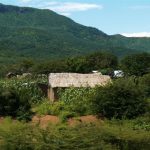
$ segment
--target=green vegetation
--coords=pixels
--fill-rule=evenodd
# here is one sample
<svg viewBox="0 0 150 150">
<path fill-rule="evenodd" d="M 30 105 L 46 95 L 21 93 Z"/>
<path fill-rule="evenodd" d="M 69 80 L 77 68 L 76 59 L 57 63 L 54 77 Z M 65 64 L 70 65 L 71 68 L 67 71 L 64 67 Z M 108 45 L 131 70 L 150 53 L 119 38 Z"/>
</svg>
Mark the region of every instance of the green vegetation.
<svg viewBox="0 0 150 150">
<path fill-rule="evenodd" d="M 114 83 L 104 87 L 99 87 L 97 90 L 95 97 L 93 98 L 94 104 L 94 106 L 93 106 L 97 114 L 101 114 L 106 117 L 109 118 L 120 118 L 118 119 L 125 118 L 130 118 L 128 119 L 134 118 L 146 112 L 146 109 L 148 104 L 146 100 L 146 97 L 145 92 L 140 85 L 141 84 L 136 84 L 132 78 L 127 78 L 123 79 L 119 79 L 113 82 Z"/>
<path fill-rule="evenodd" d="M 34 110 L 37 114 L 42 115 L 56 115 L 60 117 L 62 121 L 66 121 L 69 118 L 73 117 L 77 117 L 85 115 L 89 115 L 93 114 L 92 109 L 92 101 L 91 99 L 94 93 L 95 93 L 95 89 L 87 88 L 75 88 L 71 87 L 73 88 L 69 88 L 64 91 L 65 90 L 60 89 L 59 94 L 60 95 L 59 99 L 60 99 L 59 101 L 54 103 L 50 103 L 49 100 L 45 100 L 34 108 Z"/>
<path fill-rule="evenodd" d="M 9 64 L 14 63 L 27 58 L 35 60 L 39 62 L 39 60 L 47 60 L 57 58 L 55 59 L 73 56 L 77 56 L 92 53 L 98 51 L 112 52 L 114 54 L 120 57 L 122 57 L 127 54 L 130 54 L 138 52 L 145 51 L 149 52 L 150 48 L 150 38 L 128 38 L 118 35 L 110 36 L 97 29 L 89 27 L 84 26 L 76 23 L 70 19 L 66 17 L 59 15 L 52 11 L 48 10 L 41 10 L 32 8 L 28 8 L 11 6 L 0 4 L 0 21 L 1 19 L 0 28 L 0 64 Z"/>
<path fill-rule="evenodd" d="M 41 82 L 45 82 L 43 80 L 41 81 L 37 80 L 39 79 L 34 80 L 36 79 L 25 78 L 21 79 L 13 78 L 11 79 L 1 79 L 0 81 L 0 85 L 1 89 L 11 89 L 15 91 L 21 98 L 21 99 L 25 99 L 24 98 L 29 100 L 31 105 L 32 104 L 37 103 L 41 99 L 43 95 L 40 89 L 38 88 L 37 83 Z"/>
<path fill-rule="evenodd" d="M 39 128 L 38 126 L 34 126 L 29 124 L 24 124 L 19 122 L 13 123 L 11 119 L 6 119 L 0 126 L 0 149 L 3 150 L 11 149 L 12 150 L 29 150 L 27 149 L 33 150 L 37 149 L 38 150 L 44 150 L 42 149 L 49 150 L 49 149 L 56 150 L 70 150 L 70 149 L 74 150 L 78 149 L 89 150 L 95 150 L 99 149 L 106 150 L 126 150 L 124 149 L 131 150 L 149 150 L 149 146 L 150 136 L 149 131 L 141 129 L 133 129 L 134 123 L 137 120 L 129 121 L 119 121 L 115 120 L 111 121 L 106 121 L 102 123 L 98 123 L 97 125 L 91 124 L 80 124 L 76 126 L 68 126 L 64 124 L 59 124 L 54 126 L 50 125 L 45 129 Z"/>
<path fill-rule="evenodd" d="M 109 84 L 104 87 L 97 87 L 92 89 L 88 88 L 72 88 L 74 87 L 64 90 L 66 91 L 62 90 L 59 98 L 59 102 L 51 103 L 45 100 L 43 102 L 36 106 L 35 111 L 37 113 L 41 115 L 55 115 L 63 117 L 63 115 L 71 116 L 75 116 L 75 117 L 79 116 L 88 115 L 96 115 L 100 117 L 105 117 L 110 119 L 114 118 L 121 119 L 132 119 L 146 113 L 149 113 L 150 108 L 149 95 L 149 90 L 147 84 L 143 83 L 144 76 L 137 79 L 139 80 L 135 82 L 134 78 L 131 77 L 122 79 L 116 79 L 112 82 L 114 83 Z"/>
<path fill-rule="evenodd" d="M 135 118 L 149 111 L 149 97 L 150 93 L 149 88 L 149 74 L 145 75 L 137 78 L 130 77 L 121 79 L 115 79 L 112 84 L 107 85 L 104 87 L 97 87 L 92 89 L 88 88 L 70 88 L 65 90 L 59 89 L 59 101 L 55 103 L 51 103 L 47 101 L 41 91 L 38 87 L 38 83 L 45 83 L 45 79 L 24 78 L 22 79 L 3 79 L 0 81 L 1 93 L 1 115 L 8 115 L 17 117 L 17 112 L 18 108 L 22 108 L 22 116 L 25 111 L 29 112 L 32 111 L 37 113 L 41 115 L 55 115 L 59 116 L 63 118 L 67 117 L 67 118 L 75 116 L 89 115 L 93 114 L 98 116 L 100 115 L 104 117 L 111 118 Z M 26 104 L 28 109 L 26 110 Z M 30 109 L 31 106 L 34 109 Z M 23 105 L 25 109 L 24 111 Z"/>
<path fill-rule="evenodd" d="M 122 63 L 122 67 L 126 74 L 131 75 L 141 76 L 142 75 L 150 72 L 150 54 L 148 53 L 143 53 L 139 54 L 135 54 L 127 56 L 123 59 L 121 65 Z"/>
<path fill-rule="evenodd" d="M 48 74 L 51 72 L 55 73 L 55 72 L 59 73 L 60 72 L 68 72 L 85 73 L 89 73 L 93 71 L 94 70 L 99 70 L 106 69 L 108 73 L 118 67 L 118 61 L 117 57 L 109 53 L 99 52 L 100 53 L 96 53 L 78 57 L 74 57 L 58 60 L 45 61 L 40 63 L 38 61 L 38 63 L 30 59 L 26 59 L 22 61 L 19 63 L 11 65 L 10 64 L 8 68 L 2 68 L 4 69 L 0 71 L 0 76 L 3 77 L 9 72 L 13 72 L 15 74 L 19 74 L 19 75 L 23 73 L 29 72 L 37 76 L 37 74 Z"/>
<path fill-rule="evenodd" d="M 7 116 L 20 117 L 25 116 L 25 114 L 29 113 L 30 109 L 29 101 L 28 101 L 27 97 L 22 98 L 15 90 L 11 89 L 2 89 L 1 87 L 0 92 L 0 115 L 3 116 Z"/>
<path fill-rule="evenodd" d="M 32 114 L 31 107 L 34 105 L 40 102 L 41 101 L 43 96 L 44 96 L 41 91 L 37 85 L 38 81 L 39 83 L 38 79 L 34 80 L 29 78 L 19 79 L 15 79 L 1 79 L 0 82 L 0 116 L 12 116 L 10 117 L 16 118 L 20 120 L 25 120 L 27 121 L 31 119 L 33 112 Z"/>
<path fill-rule="evenodd" d="M 150 54 L 148 53 L 150 49 L 150 38 L 127 38 L 120 35 L 110 36 L 94 28 L 83 26 L 74 22 L 70 19 L 48 10 L 42 10 L 30 8 L 23 8 L 12 6 L 0 5 L 0 78 L 0 150 L 51 150 L 71 150 L 92 150 L 149 150 L 150 144 Z M 120 79 L 112 79 L 112 82 L 104 87 L 88 88 L 78 88 L 58 89 L 59 101 L 52 103 L 48 100 L 39 88 L 39 84 L 43 83 L 47 85 L 47 74 L 51 72 L 66 72 L 89 73 L 93 70 L 98 70 L 105 74 L 109 74 L 116 69 L 122 69 L 125 73 L 125 77 Z M 40 124 L 32 124 L 30 121 L 33 115 L 57 115 L 61 120 L 60 124 L 55 125 L 50 125 L 45 128 L 41 128 Z M 68 124 L 68 119 L 75 117 L 77 119 L 85 115 L 93 115 L 99 118 L 99 122 L 94 123 L 81 123 L 72 126 Z M 19 75 L 29 72 L 32 76 L 26 77 L 21 76 L 8 79 L 4 79 L 4 76 L 9 72 Z"/>
</svg>

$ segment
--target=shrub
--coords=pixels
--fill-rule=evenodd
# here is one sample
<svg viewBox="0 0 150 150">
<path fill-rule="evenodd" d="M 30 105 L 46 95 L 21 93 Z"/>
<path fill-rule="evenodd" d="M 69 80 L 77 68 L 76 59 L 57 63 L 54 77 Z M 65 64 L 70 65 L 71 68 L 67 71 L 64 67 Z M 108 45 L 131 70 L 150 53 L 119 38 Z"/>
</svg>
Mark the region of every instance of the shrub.
<svg viewBox="0 0 150 150">
<path fill-rule="evenodd" d="M 9 116 L 17 117 L 21 117 L 22 116 L 22 119 L 27 117 L 24 116 L 23 118 L 22 114 L 23 115 L 28 112 L 30 112 L 30 105 L 28 99 L 29 101 L 28 97 L 24 97 L 24 98 L 19 95 L 16 90 L 15 90 L 11 88 L 5 88 L 5 89 L 1 87 L 0 90 L 0 115 Z M 25 92 L 24 94 L 26 95 Z"/>
<path fill-rule="evenodd" d="M 59 116 L 62 122 L 66 122 L 68 119 L 76 116 L 76 114 L 72 112 L 68 111 L 63 111 L 62 114 L 61 112 Z"/>
<path fill-rule="evenodd" d="M 104 68 L 106 69 L 102 69 L 99 71 L 103 74 L 101 75 L 107 75 L 112 74 L 110 73 L 114 70 L 111 68 Z"/>
<path fill-rule="evenodd" d="M 45 98 L 41 103 L 37 105 L 34 109 L 35 112 L 40 115 L 59 115 L 64 109 L 64 103 L 61 101 L 53 103 L 50 103 L 49 100 L 45 100 Z"/>
<path fill-rule="evenodd" d="M 44 100 L 43 101 L 43 102 L 37 105 L 34 109 L 35 112 L 40 115 L 50 115 L 51 113 L 51 106 L 49 102 Z"/>
<path fill-rule="evenodd" d="M 15 90 L 18 94 L 19 95 L 23 97 L 28 96 L 30 104 L 34 104 L 40 101 L 40 100 L 43 95 L 40 89 L 38 88 L 37 83 L 38 82 L 40 81 L 36 81 L 29 78 L 24 78 L 22 79 L 14 79 L 6 80 L 8 79 L 4 80 L 5 79 L 1 80 L 0 81 L 0 86 L 3 88 L 11 88 Z"/>
<path fill-rule="evenodd" d="M 97 88 L 97 91 L 94 97 L 93 98 L 93 108 L 96 113 L 97 114 L 101 114 L 106 117 L 111 118 L 113 117 L 118 118 L 124 118 L 122 117 L 129 118 L 133 118 L 140 115 L 141 114 L 145 113 L 147 105 L 147 103 L 145 99 L 144 92 L 138 85 L 136 85 L 132 79 L 119 79 L 115 81 L 114 80 L 113 84 L 108 85 L 104 87 L 101 87 Z"/>
</svg>

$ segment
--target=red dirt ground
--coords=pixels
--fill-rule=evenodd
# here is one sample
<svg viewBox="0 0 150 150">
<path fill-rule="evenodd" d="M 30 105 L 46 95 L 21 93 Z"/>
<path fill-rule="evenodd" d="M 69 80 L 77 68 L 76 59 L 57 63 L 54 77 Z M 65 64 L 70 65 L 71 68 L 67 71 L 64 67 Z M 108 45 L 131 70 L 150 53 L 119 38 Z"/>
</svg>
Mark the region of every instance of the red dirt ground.
<svg viewBox="0 0 150 150">
<path fill-rule="evenodd" d="M 57 124 L 61 121 L 60 120 L 57 116 L 47 115 L 45 116 L 40 116 L 42 117 L 36 116 L 35 115 L 32 119 L 32 123 L 37 124 L 38 124 L 42 127 L 45 127 L 49 124 Z"/>
<path fill-rule="evenodd" d="M 82 123 L 94 123 L 94 124 L 98 123 L 102 123 L 103 121 L 102 120 L 97 118 L 98 117 L 91 115 L 87 115 L 89 116 L 83 116 L 76 118 L 72 118 L 68 119 L 68 124 L 72 126 L 72 125 L 76 125 Z"/>
<path fill-rule="evenodd" d="M 45 115 L 47 116 L 34 116 L 32 119 L 32 123 L 37 124 L 38 124 L 42 127 L 45 127 L 49 124 L 57 124 L 61 122 L 59 118 L 60 117 L 49 115 Z M 98 117 L 91 115 L 87 115 L 89 116 L 83 116 L 76 118 L 72 118 L 68 119 L 67 124 L 73 126 L 71 125 L 76 125 L 82 123 L 100 123 L 104 122 L 102 120 L 97 118 Z"/>
<path fill-rule="evenodd" d="M 53 124 L 55 125 L 61 123 L 61 121 L 59 117 L 57 116 L 47 115 L 45 116 L 34 116 L 32 119 L 31 123 L 33 124 L 37 124 L 44 128 L 48 126 L 49 124 Z M 83 116 L 75 118 L 72 118 L 68 119 L 67 124 L 71 126 L 77 125 L 83 123 L 95 123 L 93 124 L 99 123 L 103 123 L 103 120 L 99 119 L 96 116 L 90 115 L 86 116 Z M 0 123 L 3 123 L 4 117 L 0 117 Z"/>
<path fill-rule="evenodd" d="M 0 123 L 2 123 L 4 119 L 4 117 L 0 117 Z"/>
</svg>

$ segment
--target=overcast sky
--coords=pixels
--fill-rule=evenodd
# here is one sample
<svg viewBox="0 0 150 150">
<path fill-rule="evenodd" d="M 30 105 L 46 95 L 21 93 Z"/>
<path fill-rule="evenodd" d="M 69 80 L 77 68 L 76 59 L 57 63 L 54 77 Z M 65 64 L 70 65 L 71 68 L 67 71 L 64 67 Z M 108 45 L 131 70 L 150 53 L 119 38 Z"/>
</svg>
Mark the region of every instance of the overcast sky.
<svg viewBox="0 0 150 150">
<path fill-rule="evenodd" d="M 123 34 L 127 36 L 149 36 L 150 38 L 150 0 L 0 0 L 0 3 L 7 4 L 22 6 L 28 6 L 43 9 L 49 9 L 66 16 L 71 18 L 77 22 L 84 25 L 91 26 L 95 27 L 103 31 L 108 34 Z"/>
</svg>

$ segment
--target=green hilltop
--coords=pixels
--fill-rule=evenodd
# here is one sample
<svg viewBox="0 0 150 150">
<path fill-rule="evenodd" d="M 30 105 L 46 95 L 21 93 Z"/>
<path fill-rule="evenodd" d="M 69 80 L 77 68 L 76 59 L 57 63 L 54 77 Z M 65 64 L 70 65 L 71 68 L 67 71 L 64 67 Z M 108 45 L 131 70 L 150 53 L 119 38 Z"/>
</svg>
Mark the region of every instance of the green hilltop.
<svg viewBox="0 0 150 150">
<path fill-rule="evenodd" d="M 150 52 L 150 38 L 130 38 L 124 37 L 120 35 L 114 35 L 110 36 L 99 30 L 95 28 L 83 26 L 66 17 L 49 10 L 44 10 L 32 8 L 11 6 L 7 5 L 0 4 L 0 63 L 6 63 L 15 62 L 25 58 L 31 58 L 37 60 L 42 60 L 62 58 L 72 56 L 82 55 L 99 51 L 106 51 L 111 52 L 116 55 L 120 57 L 129 54 L 143 51 Z"/>
</svg>

